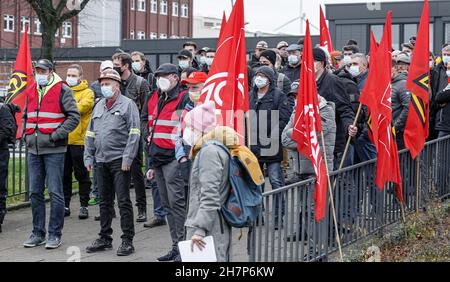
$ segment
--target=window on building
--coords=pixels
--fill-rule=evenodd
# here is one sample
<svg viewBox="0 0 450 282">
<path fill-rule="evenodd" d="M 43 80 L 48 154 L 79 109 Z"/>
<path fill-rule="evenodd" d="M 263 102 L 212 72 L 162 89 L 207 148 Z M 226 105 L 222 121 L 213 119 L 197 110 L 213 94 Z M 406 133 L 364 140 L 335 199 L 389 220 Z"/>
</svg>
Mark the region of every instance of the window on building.
<svg viewBox="0 0 450 282">
<path fill-rule="evenodd" d="M 135 10 L 135 1 L 137 0 L 129 0 L 131 1 L 130 8 L 131 10 Z"/>
<path fill-rule="evenodd" d="M 66 38 L 72 38 L 72 23 L 70 22 L 64 22 L 63 25 L 63 37 Z"/>
<path fill-rule="evenodd" d="M 160 39 L 167 39 L 167 34 L 163 33 L 160 33 Z"/>
<path fill-rule="evenodd" d="M 204 25 L 204 27 L 211 28 L 215 26 L 216 25 L 212 22 L 206 22 L 205 20 Z"/>
<path fill-rule="evenodd" d="M 144 40 L 145 38 L 145 32 L 143 31 L 139 31 L 137 35 L 137 39 L 140 40 Z"/>
<path fill-rule="evenodd" d="M 160 14 L 165 15 L 167 15 L 168 11 L 168 4 L 166 0 L 161 0 L 160 3 Z"/>
<path fill-rule="evenodd" d="M 151 0 L 151 13 L 156 13 L 158 12 L 157 7 L 157 0 Z"/>
<path fill-rule="evenodd" d="M 10 32 L 14 32 L 14 16 L 12 15 L 4 15 L 4 31 Z"/>
<path fill-rule="evenodd" d="M 135 38 L 135 34 L 134 30 L 130 30 L 130 39 L 134 40 Z"/>
<path fill-rule="evenodd" d="M 402 43 L 409 42 L 409 40 L 412 36 L 416 36 L 417 35 L 418 25 L 416 24 L 405 24 L 404 27 L 404 36 L 402 42 Z"/>
<path fill-rule="evenodd" d="M 28 34 L 30 33 L 31 29 L 30 22 L 30 18 L 25 16 L 22 16 L 21 19 L 21 33 L 25 33 L 25 30 L 28 25 Z"/>
<path fill-rule="evenodd" d="M 157 39 L 158 38 L 158 34 L 155 32 L 151 32 L 150 35 L 150 39 Z"/>
<path fill-rule="evenodd" d="M 434 24 L 432 23 L 430 23 L 430 30 L 429 34 L 430 38 L 429 37 L 430 43 L 430 51 L 432 51 L 433 53 L 434 47 Z"/>
<path fill-rule="evenodd" d="M 187 4 L 183 4 L 181 8 L 181 16 L 184 17 L 188 17 L 189 15 L 189 8 Z"/>
<path fill-rule="evenodd" d="M 34 34 L 39 35 L 43 34 L 42 33 L 42 26 L 40 21 L 37 17 L 34 21 L 35 28 L 34 29 Z"/>
<path fill-rule="evenodd" d="M 173 16 L 178 16 L 179 14 L 179 6 L 178 2 L 173 2 L 172 10 L 173 10 L 172 12 Z"/>
<path fill-rule="evenodd" d="M 138 0 L 138 11 L 144 11 L 145 13 L 146 9 L 146 0 Z"/>
<path fill-rule="evenodd" d="M 393 26 L 392 24 L 392 48 L 396 50 L 400 50 L 400 27 L 398 24 L 394 24 Z M 372 32 L 374 33 L 375 38 L 378 43 L 381 41 L 383 34 L 384 29 L 384 25 L 371 25 L 370 27 Z"/>
</svg>

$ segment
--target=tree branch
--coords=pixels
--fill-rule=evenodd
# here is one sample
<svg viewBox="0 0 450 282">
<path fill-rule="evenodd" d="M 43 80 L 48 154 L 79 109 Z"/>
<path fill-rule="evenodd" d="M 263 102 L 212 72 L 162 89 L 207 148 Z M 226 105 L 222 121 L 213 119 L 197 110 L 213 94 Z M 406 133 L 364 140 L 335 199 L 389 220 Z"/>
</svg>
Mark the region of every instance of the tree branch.
<svg viewBox="0 0 450 282">
<path fill-rule="evenodd" d="M 60 0 L 60 1 L 57 7 L 56 8 L 56 14 L 58 18 L 61 14 L 64 8 L 66 7 L 67 3 L 68 0 Z"/>
<path fill-rule="evenodd" d="M 71 18 L 76 16 L 82 11 L 89 1 L 90 0 L 83 0 L 83 1 L 80 6 L 80 10 L 72 10 L 65 13 L 60 17 L 58 22 L 61 26 L 63 22 Z"/>
</svg>

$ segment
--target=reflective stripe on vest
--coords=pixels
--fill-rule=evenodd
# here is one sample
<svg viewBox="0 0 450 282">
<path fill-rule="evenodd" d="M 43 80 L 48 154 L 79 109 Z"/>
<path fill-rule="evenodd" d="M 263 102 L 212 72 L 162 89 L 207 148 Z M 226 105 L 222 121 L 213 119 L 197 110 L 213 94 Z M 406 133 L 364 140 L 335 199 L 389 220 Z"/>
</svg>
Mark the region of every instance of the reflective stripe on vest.
<svg viewBox="0 0 450 282">
<path fill-rule="evenodd" d="M 27 111 L 26 115 L 27 117 L 25 129 L 25 134 L 30 135 L 34 133 L 37 128 L 42 134 L 52 134 L 66 119 L 65 115 L 64 115 L 60 106 L 60 99 L 63 81 L 52 86 L 42 98 L 39 104 L 39 95 L 36 87 L 32 87 L 27 97 Z"/>
<path fill-rule="evenodd" d="M 153 130 L 153 142 L 159 147 L 165 149 L 174 149 L 175 147 L 177 135 L 180 124 L 180 116 L 176 113 L 178 104 L 179 104 L 186 91 L 181 91 L 176 99 L 173 100 L 164 105 L 160 113 L 158 113 L 158 98 L 154 99 L 156 92 L 153 95 L 151 99 L 152 103 L 149 102 L 149 110 L 153 108 L 153 111 L 151 115 L 153 119 L 149 120 L 149 130 Z M 153 118 L 158 117 L 158 121 Z"/>
</svg>

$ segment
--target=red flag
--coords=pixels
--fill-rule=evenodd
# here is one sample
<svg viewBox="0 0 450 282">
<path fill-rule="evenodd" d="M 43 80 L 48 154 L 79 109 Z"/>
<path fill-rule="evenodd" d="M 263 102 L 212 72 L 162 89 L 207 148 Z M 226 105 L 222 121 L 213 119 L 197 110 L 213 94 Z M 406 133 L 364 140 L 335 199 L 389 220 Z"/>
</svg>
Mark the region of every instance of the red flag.
<svg viewBox="0 0 450 282">
<path fill-rule="evenodd" d="M 216 45 L 220 45 L 223 35 L 223 32 L 225 28 L 227 22 L 226 19 L 226 15 L 224 10 L 221 24 L 221 27 L 219 35 L 218 44 Z"/>
<path fill-rule="evenodd" d="M 372 117 L 372 126 L 373 140 L 378 153 L 376 177 L 375 181 L 378 188 L 382 190 L 386 182 L 391 181 L 397 184 L 396 189 L 397 196 L 400 201 L 403 201 L 402 192 L 402 183 L 398 155 L 398 150 L 391 125 L 392 121 L 391 94 L 391 72 L 386 70 L 392 70 L 392 44 L 391 21 L 392 12 L 390 10 L 386 22 L 383 37 L 374 57 L 370 59 L 371 63 L 367 83 L 360 96 L 360 102 L 364 104 L 368 107 Z"/>
<path fill-rule="evenodd" d="M 370 60 L 371 61 L 375 62 L 375 59 L 378 48 L 378 44 L 377 43 L 374 35 L 372 31 L 371 32 L 371 40 L 369 56 Z M 373 139 L 372 124 L 372 117 L 370 114 L 370 109 L 368 109 L 368 116 L 369 114 L 368 123 L 368 135 L 371 141 L 373 142 L 374 138 Z M 369 69 L 369 76 L 370 74 L 370 67 Z M 364 85 L 367 87 L 369 84 Z"/>
<path fill-rule="evenodd" d="M 33 69 L 29 45 L 28 42 L 28 26 L 26 26 L 25 34 L 24 32 L 21 43 L 17 55 L 13 73 L 10 79 L 8 91 L 8 96 L 5 103 L 11 103 L 15 104 L 21 108 L 21 112 L 16 114 L 16 118 L 18 125 L 17 135 L 16 137 L 17 139 L 21 138 L 22 130 L 22 117 L 26 99 L 29 89 L 35 85 L 33 73 Z"/>
<path fill-rule="evenodd" d="M 412 94 L 409 111 L 404 133 L 404 141 L 406 146 L 409 150 L 413 159 L 422 151 L 429 132 L 429 102 L 430 92 L 429 43 L 429 7 L 428 0 L 425 0 L 423 11 L 417 35 L 417 38 L 407 80 L 406 87 Z"/>
<path fill-rule="evenodd" d="M 309 21 L 307 21 L 301 70 L 300 77 L 299 95 L 297 97 L 297 102 L 294 127 L 293 135 L 293 139 L 298 142 L 298 151 L 307 157 L 312 162 L 314 169 L 316 178 L 315 195 L 314 195 L 316 207 L 315 217 L 317 222 L 324 218 L 326 209 L 327 179 L 327 171 L 323 160 L 319 143 L 318 135 L 322 130 L 321 118 L 319 110 L 318 94 L 316 85 L 311 37 L 310 36 Z"/>
<path fill-rule="evenodd" d="M 218 122 L 222 125 L 234 128 L 240 136 L 240 141 L 243 142 L 244 138 L 244 112 L 248 112 L 249 104 L 246 55 L 246 51 L 244 23 L 244 4 L 243 0 L 237 0 L 234 6 L 228 21 L 223 30 L 222 39 L 219 39 L 219 44 L 217 48 L 216 56 L 211 67 L 208 78 L 203 89 L 199 102 L 203 103 L 210 100 L 216 102 L 216 109 L 221 113 Z"/>
<path fill-rule="evenodd" d="M 322 8 L 322 6 L 320 6 L 320 46 L 325 47 L 326 47 L 329 53 L 333 52 L 334 50 L 330 34 Z"/>
</svg>

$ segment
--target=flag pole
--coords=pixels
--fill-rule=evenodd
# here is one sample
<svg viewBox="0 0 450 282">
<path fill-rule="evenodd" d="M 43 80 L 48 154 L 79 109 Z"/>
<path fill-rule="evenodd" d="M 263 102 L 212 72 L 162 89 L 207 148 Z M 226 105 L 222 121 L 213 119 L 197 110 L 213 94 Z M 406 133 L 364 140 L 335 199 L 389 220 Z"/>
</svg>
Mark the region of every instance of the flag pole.
<svg viewBox="0 0 450 282">
<path fill-rule="evenodd" d="M 416 158 L 416 215 L 419 215 L 419 203 L 420 179 L 420 152 L 419 154 Z"/>
<path fill-rule="evenodd" d="M 403 223 L 404 231 L 405 238 L 407 237 L 407 233 L 406 220 L 405 216 L 404 203 L 400 201 L 398 202 L 400 202 L 401 210 L 401 214 Z"/>
<path fill-rule="evenodd" d="M 343 262 L 343 258 L 342 249 L 339 233 L 336 216 L 336 212 L 333 197 L 333 192 L 329 175 L 329 171 L 328 167 L 327 158 L 323 133 L 322 131 L 321 133 L 322 151 L 324 156 L 324 160 L 326 169 L 327 178 L 329 194 L 330 194 L 330 200 L 333 219 L 334 224 L 335 228 L 336 239 L 338 246 L 340 257 L 341 262 Z"/>
</svg>

